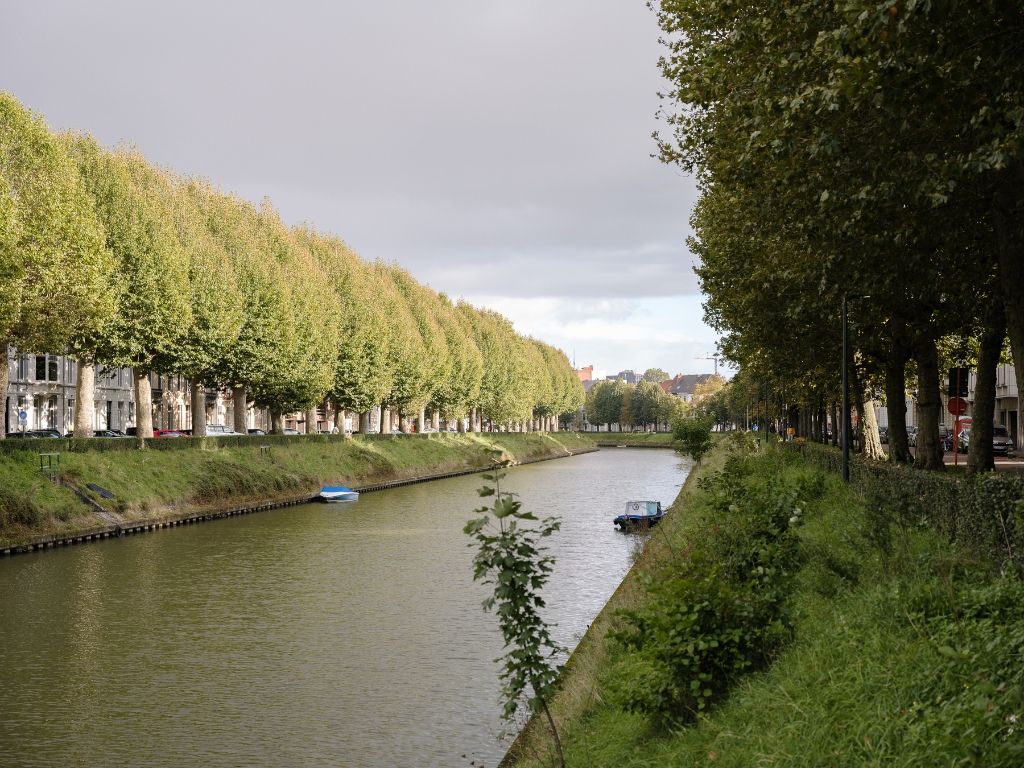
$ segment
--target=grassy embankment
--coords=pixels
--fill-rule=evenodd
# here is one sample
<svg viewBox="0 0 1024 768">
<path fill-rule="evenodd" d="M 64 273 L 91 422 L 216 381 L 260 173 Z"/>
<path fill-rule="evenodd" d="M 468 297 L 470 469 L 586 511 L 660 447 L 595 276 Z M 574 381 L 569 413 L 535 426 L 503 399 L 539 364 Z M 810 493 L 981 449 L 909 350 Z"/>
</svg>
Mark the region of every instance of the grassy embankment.
<svg viewBox="0 0 1024 768">
<path fill-rule="evenodd" d="M 893 506 L 875 492 L 869 499 L 794 455 L 775 450 L 730 460 L 726 474 L 726 440 L 684 488 L 673 513 L 656 531 L 636 567 L 575 652 L 555 706 L 570 766 L 870 766 L 973 765 L 1018 767 L 1024 762 L 1024 587 L 1015 575 L 1021 535 L 1007 529 L 1000 568 L 963 533 L 956 547 L 929 522 L 929 513 L 902 499 Z M 552 765 L 545 735 L 531 726 L 503 765 Z M 1016 501 L 1019 521 L 1024 502 Z"/>
<path fill-rule="evenodd" d="M 627 432 L 620 433 L 614 432 L 591 432 L 586 434 L 595 440 L 601 446 L 655 447 L 678 447 L 671 432 L 660 432 L 656 433 L 644 432 L 631 433 Z"/>
<path fill-rule="evenodd" d="M 531 434 L 428 435 L 346 439 L 335 437 L 277 439 L 264 449 L 253 440 L 243 447 L 232 447 L 230 439 L 200 441 L 203 447 L 160 446 L 143 449 L 118 445 L 112 450 L 91 449 L 68 451 L 67 441 L 51 441 L 30 450 L 10 448 L 0 453 L 0 546 L 15 546 L 51 536 L 65 536 L 111 524 L 182 517 L 186 514 L 293 498 L 315 492 L 324 483 L 345 483 L 356 487 L 488 466 L 490 449 L 500 449 L 517 463 L 592 449 L 594 443 L 573 433 Z M 60 451 L 59 476 L 85 492 L 104 512 L 86 503 L 69 488 L 51 481 L 39 470 L 39 451 Z M 114 499 L 104 499 L 84 486 L 90 482 L 114 493 Z"/>
</svg>

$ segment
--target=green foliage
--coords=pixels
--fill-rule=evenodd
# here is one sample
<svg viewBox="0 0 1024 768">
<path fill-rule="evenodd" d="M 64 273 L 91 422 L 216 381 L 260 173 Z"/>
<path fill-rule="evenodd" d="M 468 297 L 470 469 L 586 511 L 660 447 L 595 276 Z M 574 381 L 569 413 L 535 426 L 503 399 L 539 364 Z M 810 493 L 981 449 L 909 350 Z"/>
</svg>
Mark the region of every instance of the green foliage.
<svg viewBox="0 0 1024 768">
<path fill-rule="evenodd" d="M 668 722 L 688 721 L 723 695 L 740 675 L 765 665 L 788 636 L 789 624 L 784 608 L 799 561 L 798 540 L 792 529 L 799 522 L 806 489 L 788 488 L 774 480 L 761 484 L 740 459 L 731 460 L 725 471 L 706 478 L 701 487 L 708 494 L 711 516 L 718 523 L 688 549 L 686 559 L 669 571 L 649 576 L 643 585 L 650 601 L 640 608 L 622 613 L 623 624 L 611 634 L 618 661 L 609 687 L 625 710 L 644 713 Z"/>
<path fill-rule="evenodd" d="M 713 423 L 712 419 L 706 416 L 684 416 L 674 419 L 671 425 L 674 439 L 680 444 L 680 451 L 691 456 L 695 461 L 699 462 L 712 446 L 712 431 Z"/>
<path fill-rule="evenodd" d="M 1019 511 L 1024 500 L 1024 479 L 1012 473 L 989 473 L 972 476 L 960 476 L 926 472 L 893 462 L 870 462 L 855 454 L 851 459 L 851 482 L 870 502 L 871 533 L 875 544 L 885 552 L 901 555 L 895 547 L 912 530 L 925 527 L 935 530 L 966 551 L 1000 564 L 1019 573 L 1024 573 L 1024 522 Z M 808 463 L 827 471 L 839 473 L 842 455 L 837 449 L 811 444 L 788 448 L 800 453 Z"/>
<path fill-rule="evenodd" d="M 503 668 L 501 675 L 504 718 L 511 720 L 519 709 L 524 694 L 532 711 L 547 710 L 547 702 L 554 693 L 560 670 L 554 659 L 563 649 L 554 642 L 540 612 L 545 605 L 541 593 L 554 565 L 554 558 L 546 554 L 541 542 L 560 529 L 560 521 L 552 516 L 539 520 L 531 513 L 523 511 L 515 494 L 501 490 L 500 482 L 505 477 L 508 461 L 497 461 L 501 455 L 500 451 L 494 453 L 497 464 L 493 472 L 483 476 L 494 485 L 486 485 L 477 491 L 483 498 L 493 497 L 493 504 L 476 509 L 480 516 L 467 522 L 463 531 L 475 541 L 474 579 L 493 586 L 493 593 L 483 601 L 484 610 L 495 610 L 507 652 L 502 656 Z M 557 744 L 557 733 L 548 714 L 548 720 Z"/>
<path fill-rule="evenodd" d="M 1019 722 L 1024 712 L 1024 666 L 1020 663 L 1024 650 L 1024 584 L 1017 578 L 1007 577 L 987 582 L 966 583 L 947 598 L 946 611 L 915 614 L 911 619 L 926 633 L 935 651 L 921 675 L 923 684 L 913 691 L 915 700 L 905 713 L 905 750 L 920 755 L 962 755 L 962 765 L 1018 766 L 1024 758 L 1024 739 Z"/>
<path fill-rule="evenodd" d="M 114 267 L 110 252 L 105 248 L 103 232 L 75 165 L 60 142 L 51 135 L 41 119 L 27 111 L 9 94 L 0 93 L 0 282 L 0 345 L 12 344 L 26 351 L 63 350 L 102 327 L 110 319 L 114 305 L 109 287 Z"/>
<path fill-rule="evenodd" d="M 0 94 L 0 344 L 29 352 L 71 353 L 85 362 L 182 375 L 201 385 L 244 388 L 249 401 L 279 414 L 321 404 L 328 395 L 337 408 L 364 412 L 380 404 L 410 416 L 429 406 L 450 418 L 464 416 L 472 407 L 497 426 L 575 411 L 582 403 L 582 387 L 563 352 L 518 334 L 502 315 L 453 301 L 421 285 L 397 265 L 366 264 L 339 239 L 308 226 L 289 228 L 266 200 L 257 207 L 197 180 L 183 179 L 150 164 L 134 150 L 107 151 L 88 136 L 66 134 L 58 138 L 7 94 Z M 136 403 L 140 425 L 150 409 L 141 399 Z M 0 370 L 0 390 L 7 376 Z"/>
</svg>

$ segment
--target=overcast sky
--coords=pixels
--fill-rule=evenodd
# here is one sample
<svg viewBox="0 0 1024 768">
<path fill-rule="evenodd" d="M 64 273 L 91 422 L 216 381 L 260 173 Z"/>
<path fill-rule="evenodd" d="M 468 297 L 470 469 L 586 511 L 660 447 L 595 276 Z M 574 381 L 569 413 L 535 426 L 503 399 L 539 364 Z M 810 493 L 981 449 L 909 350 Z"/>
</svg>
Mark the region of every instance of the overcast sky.
<svg viewBox="0 0 1024 768">
<path fill-rule="evenodd" d="M 288 222 L 310 221 L 341 236 L 366 259 L 395 260 L 436 290 L 496 309 L 512 319 L 519 331 L 542 339 L 606 373 L 657 366 L 674 373 L 711 372 L 715 334 L 704 325 L 686 237 L 695 191 L 693 180 L 651 158 L 660 82 L 657 20 L 642 0 L 394 0 L 385 4 L 347 0 L 181 0 L 166 2 L 91 0 L 0 0 L 0 84 L 55 127 L 87 130 L 108 146 L 129 141 L 156 163 L 209 178 L 220 187 L 256 201 L 268 196 Z"/>
</svg>

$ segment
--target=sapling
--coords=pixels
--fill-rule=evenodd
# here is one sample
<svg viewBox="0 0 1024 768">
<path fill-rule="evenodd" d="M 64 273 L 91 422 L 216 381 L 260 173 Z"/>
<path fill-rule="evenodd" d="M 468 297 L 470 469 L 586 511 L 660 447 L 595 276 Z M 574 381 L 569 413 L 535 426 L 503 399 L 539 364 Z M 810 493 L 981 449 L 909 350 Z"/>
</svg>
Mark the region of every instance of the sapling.
<svg viewBox="0 0 1024 768">
<path fill-rule="evenodd" d="M 501 490 L 500 485 L 509 462 L 500 460 L 501 451 L 495 451 L 495 469 L 482 477 L 490 483 L 477 490 L 481 497 L 493 497 L 493 506 L 484 505 L 474 511 L 481 516 L 467 522 L 463 531 L 475 540 L 474 579 L 493 586 L 493 593 L 483 601 L 484 610 L 496 612 L 504 641 L 505 654 L 498 659 L 503 665 L 499 677 L 502 683 L 503 719 L 513 720 L 524 694 L 531 712 L 542 712 L 551 733 L 560 765 L 565 766 L 560 740 L 548 703 L 555 690 L 561 667 L 553 659 L 565 650 L 552 640 L 548 626 L 539 613 L 545 605 L 541 592 L 553 568 L 554 560 L 539 543 L 560 528 L 560 519 L 553 517 L 539 519 L 531 513 L 523 511 L 516 494 Z"/>
</svg>

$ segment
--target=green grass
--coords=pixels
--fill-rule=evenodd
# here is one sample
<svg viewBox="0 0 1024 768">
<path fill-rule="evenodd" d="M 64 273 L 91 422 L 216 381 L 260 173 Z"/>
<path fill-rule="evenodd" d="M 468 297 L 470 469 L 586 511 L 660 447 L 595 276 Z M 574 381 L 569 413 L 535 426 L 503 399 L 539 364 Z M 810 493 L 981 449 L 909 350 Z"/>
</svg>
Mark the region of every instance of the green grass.
<svg viewBox="0 0 1024 768">
<path fill-rule="evenodd" d="M 600 432 L 585 433 L 601 445 L 616 445 L 658 447 L 676 447 L 672 433 L 668 432 L 650 433 L 640 432 L 632 433 Z"/>
<path fill-rule="evenodd" d="M 102 514 L 78 498 L 71 490 L 48 481 L 38 469 L 38 457 L 29 451 L 0 452 L 0 475 L 5 481 L 0 492 L 0 546 L 14 546 L 54 535 L 66 535 L 117 522 L 156 519 L 313 493 L 324 483 L 343 483 L 358 486 L 487 466 L 490 450 L 498 449 L 514 461 L 526 461 L 594 447 L 590 441 L 573 433 L 402 436 L 331 441 L 299 441 L 271 445 L 265 453 L 259 446 L 231 447 L 228 442 L 208 449 L 87 451 L 61 453 L 60 474 L 81 489 L 90 482 L 112 491 L 115 499 L 105 500 L 90 492 L 86 493 L 107 511 Z"/>
<path fill-rule="evenodd" d="M 569 766 L 922 766 L 1024 766 L 1024 741 L 1019 726 L 1024 723 L 1024 584 L 1014 576 L 1000 576 L 990 565 L 956 549 L 926 527 L 901 528 L 882 510 L 870 508 L 853 490 L 828 475 L 822 497 L 808 503 L 798 528 L 802 561 L 787 602 L 791 636 L 768 667 L 740 678 L 721 702 L 681 725 L 665 726 L 646 716 L 624 712 L 616 703 L 610 685 L 622 650 L 602 639 L 609 628 L 619 625 L 616 611 L 651 599 L 640 586 L 643 574 L 668 578 L 674 559 L 730 521 L 709 515 L 705 492 L 689 481 L 670 517 L 574 655 L 556 706 Z M 798 461 L 773 452 L 746 462 L 753 483 L 772 475 L 792 483 L 817 472 Z M 531 728 L 519 744 L 521 759 L 507 758 L 505 765 L 552 765 L 543 736 Z M 708 461 L 721 462 L 724 445 Z"/>
</svg>

